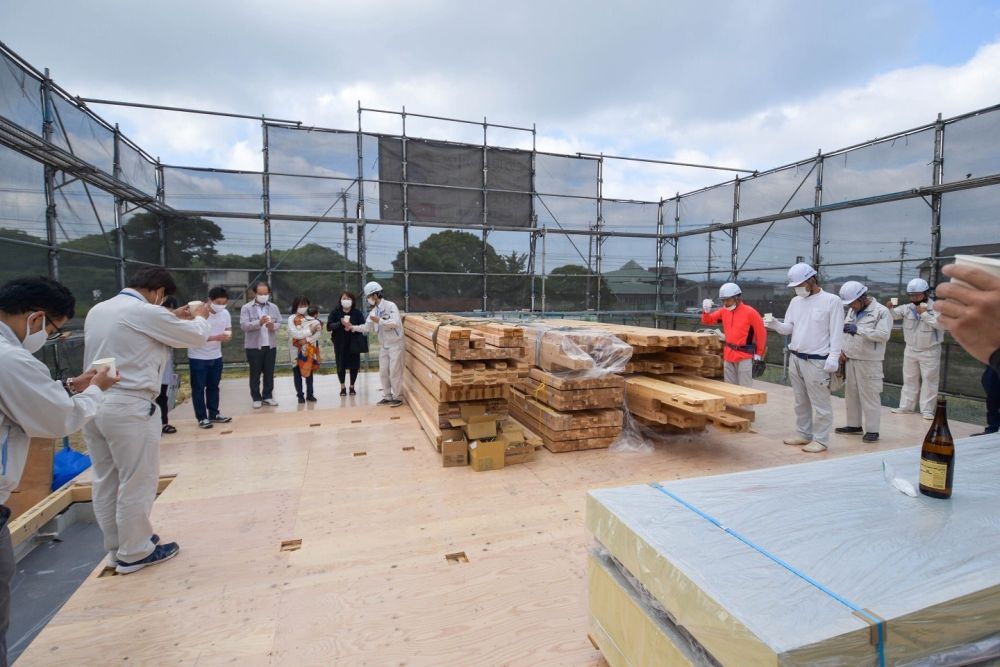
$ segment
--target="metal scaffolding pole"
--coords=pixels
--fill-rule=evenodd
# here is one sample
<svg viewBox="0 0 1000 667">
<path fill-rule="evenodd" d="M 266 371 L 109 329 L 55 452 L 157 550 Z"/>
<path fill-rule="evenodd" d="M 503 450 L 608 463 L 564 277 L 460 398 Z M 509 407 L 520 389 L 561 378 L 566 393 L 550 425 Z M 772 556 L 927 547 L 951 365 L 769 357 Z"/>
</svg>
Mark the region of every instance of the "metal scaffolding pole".
<svg viewBox="0 0 1000 667">
<path fill-rule="evenodd" d="M 930 284 L 935 286 L 939 277 L 939 260 L 941 248 L 941 215 L 943 196 L 942 192 L 934 192 L 931 196 L 931 232 L 932 236 L 931 253 Z M 939 112 L 935 126 L 935 134 L 933 170 L 933 185 L 938 186 L 943 184 L 945 127 Z"/>
<path fill-rule="evenodd" d="M 159 252 L 159 262 L 161 266 L 166 267 L 168 258 L 167 253 L 167 226 L 165 217 L 161 214 L 157 214 L 158 226 Z M 163 167 L 158 157 L 155 164 L 156 192 L 156 200 L 162 204 L 165 204 L 165 188 Z"/>
<path fill-rule="evenodd" d="M 124 288 L 127 283 L 125 275 L 125 233 L 123 223 L 125 204 L 124 200 L 116 195 L 114 199 L 114 224 L 116 240 L 116 252 L 118 259 L 116 266 L 116 273 L 119 290 Z M 120 155 L 121 134 L 117 122 L 114 127 L 113 142 L 113 177 L 122 181 L 122 173 Z"/>
<path fill-rule="evenodd" d="M 818 211 L 812 212 L 813 238 L 812 255 L 813 267 L 819 273 L 822 259 L 821 254 L 821 233 L 822 213 Z M 814 202 L 814 206 L 818 208 L 822 205 L 824 158 L 821 149 L 817 151 L 816 164 L 816 180 Z"/>
<path fill-rule="evenodd" d="M 598 160 L 597 169 L 597 209 L 596 228 L 598 235 L 594 237 L 595 242 L 596 292 L 596 309 L 599 313 L 602 309 L 602 300 L 601 296 L 602 288 L 602 251 L 604 237 L 600 234 L 603 230 L 603 170 L 604 162 L 603 156 Z"/>
<path fill-rule="evenodd" d="M 342 257 L 343 267 L 343 276 L 342 291 L 349 291 L 348 268 L 348 258 L 349 238 L 348 229 L 349 225 L 346 223 L 342 223 L 343 233 L 343 253 Z M 342 204 L 342 209 L 343 217 L 346 218 L 348 214 L 347 206 L 346 193 L 346 189 L 341 189 L 340 196 Z"/>
<path fill-rule="evenodd" d="M 273 295 L 272 265 L 272 235 L 270 213 L 269 190 L 269 140 L 266 119 L 261 116 L 262 131 L 263 170 L 262 175 L 262 217 L 264 228 L 264 244 L 265 276 Z"/>
<path fill-rule="evenodd" d="M 488 206 L 487 199 L 488 177 L 488 128 L 487 119 L 484 115 L 482 126 L 483 132 L 482 165 L 482 223 L 483 227 L 482 234 L 482 255 L 481 259 L 482 271 L 482 309 L 485 313 L 489 309 L 488 286 L 488 279 L 487 275 L 488 267 L 487 257 L 488 253 Z"/>
<path fill-rule="evenodd" d="M 402 184 L 403 228 L 403 295 L 404 311 L 409 311 L 410 307 L 409 237 L 410 226 L 409 221 L 408 194 L 408 166 L 407 159 L 408 141 L 406 131 L 406 113 L 405 106 L 402 106 L 402 135 L 401 139 L 402 173 Z"/>
<path fill-rule="evenodd" d="M 741 178 L 736 176 L 734 184 L 734 193 L 732 222 L 734 226 L 730 228 L 731 244 L 731 260 L 732 264 L 731 277 L 733 281 L 738 280 L 738 228 L 736 225 L 739 219 Z"/>
<path fill-rule="evenodd" d="M 57 229 L 58 223 L 55 196 L 55 174 L 56 170 L 53 166 L 46 164 L 44 168 L 44 189 L 46 205 L 46 232 L 48 247 L 48 272 L 50 279 L 59 280 L 59 262 Z M 51 144 L 54 124 L 54 118 L 52 98 L 52 83 L 47 67 L 44 72 L 44 78 L 41 88 L 43 115 L 42 136 L 47 144 Z"/>
<path fill-rule="evenodd" d="M 365 227 L 364 176 L 363 138 L 362 131 L 362 108 L 359 100 L 357 113 L 358 117 L 357 148 L 358 160 L 358 202 L 356 211 L 357 219 L 357 236 L 356 243 L 358 262 L 360 274 L 360 287 L 359 292 L 363 293 L 363 287 L 367 280 Z"/>
<path fill-rule="evenodd" d="M 654 327 L 659 329 L 659 314 L 662 304 L 662 290 L 663 246 L 665 241 L 662 237 L 663 229 L 663 212 L 664 200 L 661 198 L 657 208 L 657 233 L 655 267 L 656 276 L 655 293 L 654 318 Z"/>
<path fill-rule="evenodd" d="M 673 296 L 674 310 L 676 311 L 680 304 L 678 292 L 679 244 L 679 237 L 673 239 L 674 250 L 673 265 Z M 675 227 L 674 232 L 679 234 L 679 228 L 680 214 L 679 210 L 680 204 L 680 193 L 677 193 L 674 201 L 675 207 L 674 223 Z M 676 327 L 676 315 L 673 319 L 672 327 Z"/>
<path fill-rule="evenodd" d="M 541 262 L 542 266 L 541 285 L 541 312 L 546 312 L 546 283 L 547 279 L 546 270 L 546 228 L 544 225 L 541 230 L 542 248 L 542 257 Z"/>
<path fill-rule="evenodd" d="M 536 133 L 534 123 L 532 129 L 532 148 L 530 158 L 530 188 L 532 192 L 529 201 L 529 226 L 533 229 L 530 233 L 529 246 L 528 268 L 530 276 L 530 309 L 533 313 L 536 308 L 536 269 L 537 227 L 537 216 L 535 212 L 535 192 L 536 146 Z"/>
</svg>

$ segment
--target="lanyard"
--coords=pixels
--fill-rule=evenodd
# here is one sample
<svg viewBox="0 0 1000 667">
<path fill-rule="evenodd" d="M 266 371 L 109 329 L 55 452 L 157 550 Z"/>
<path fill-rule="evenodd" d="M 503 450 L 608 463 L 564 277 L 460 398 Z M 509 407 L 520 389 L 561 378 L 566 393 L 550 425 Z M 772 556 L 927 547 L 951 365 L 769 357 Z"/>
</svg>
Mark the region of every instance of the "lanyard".
<svg viewBox="0 0 1000 667">
<path fill-rule="evenodd" d="M 119 295 L 124 295 L 135 299 L 141 301 L 146 301 L 145 299 L 138 295 L 123 290 L 119 292 Z"/>
</svg>

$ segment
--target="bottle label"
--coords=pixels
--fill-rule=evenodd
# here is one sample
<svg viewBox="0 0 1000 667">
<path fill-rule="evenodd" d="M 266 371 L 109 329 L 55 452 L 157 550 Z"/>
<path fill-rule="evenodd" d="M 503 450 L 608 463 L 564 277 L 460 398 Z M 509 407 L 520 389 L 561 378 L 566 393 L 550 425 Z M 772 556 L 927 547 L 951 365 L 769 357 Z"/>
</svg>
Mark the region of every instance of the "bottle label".
<svg viewBox="0 0 1000 667">
<path fill-rule="evenodd" d="M 919 482 L 922 486 L 942 491 L 946 491 L 948 466 L 946 464 L 925 459 L 921 459 Z"/>
</svg>

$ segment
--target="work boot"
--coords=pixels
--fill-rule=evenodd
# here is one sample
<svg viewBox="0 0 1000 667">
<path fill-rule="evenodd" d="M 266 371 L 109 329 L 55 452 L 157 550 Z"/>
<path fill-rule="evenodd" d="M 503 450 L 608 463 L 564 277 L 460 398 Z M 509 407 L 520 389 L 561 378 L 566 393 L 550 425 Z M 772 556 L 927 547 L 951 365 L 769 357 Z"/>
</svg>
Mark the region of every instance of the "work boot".
<svg viewBox="0 0 1000 667">
<path fill-rule="evenodd" d="M 799 446 L 808 445 L 811 441 L 811 439 L 808 439 L 801 436 L 795 436 L 784 439 L 783 442 L 784 444 L 792 446 Z"/>
<path fill-rule="evenodd" d="M 879 433 L 875 432 L 869 432 L 865 433 L 862 439 L 865 442 L 875 442 L 879 440 Z"/>
<path fill-rule="evenodd" d="M 853 426 L 847 426 L 843 427 L 839 427 L 835 429 L 835 432 L 841 434 L 859 434 L 863 432 L 863 430 L 861 427 Z"/>
<path fill-rule="evenodd" d="M 802 448 L 802 452 L 813 453 L 819 453 L 827 451 L 827 446 L 816 442 L 812 442 Z"/>
</svg>

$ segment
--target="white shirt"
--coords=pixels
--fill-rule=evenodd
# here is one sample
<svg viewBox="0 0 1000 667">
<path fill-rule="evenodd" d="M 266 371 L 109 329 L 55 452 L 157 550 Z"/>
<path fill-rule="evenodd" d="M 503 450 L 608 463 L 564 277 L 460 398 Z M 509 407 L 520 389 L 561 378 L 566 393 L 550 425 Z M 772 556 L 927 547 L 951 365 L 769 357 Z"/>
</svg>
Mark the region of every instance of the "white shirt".
<svg viewBox="0 0 1000 667">
<path fill-rule="evenodd" d="M 61 438 L 77 431 L 96 415 L 104 400 L 104 393 L 94 384 L 71 398 L 59 382 L 53 380 L 46 365 L 24 349 L 14 333 L 6 324 L 0 323 L 0 428 L 0 504 L 5 503 L 20 481 L 28 454 L 29 442 L 32 437 L 47 438 Z"/>
<path fill-rule="evenodd" d="M 365 324 L 353 326 L 353 331 L 361 333 L 368 333 L 374 330 L 377 334 L 382 348 L 402 347 L 404 343 L 404 333 L 402 319 L 399 309 L 393 302 L 383 299 L 377 306 L 373 307 L 369 314 Z M 377 324 L 371 318 L 372 314 L 381 318 Z"/>
<path fill-rule="evenodd" d="M 232 315 L 229 310 L 224 309 L 219 312 L 212 312 L 207 319 L 209 326 L 209 335 L 213 336 L 221 334 L 228 330 L 232 330 Z M 222 341 L 210 341 L 205 346 L 188 348 L 188 359 L 205 360 L 214 360 L 222 357 Z"/>
<path fill-rule="evenodd" d="M 169 348 L 184 348 L 206 345 L 210 324 L 200 316 L 192 320 L 181 320 L 168 309 L 150 304 L 135 290 L 126 288 L 116 296 L 94 306 L 87 315 L 84 328 L 85 336 L 84 366 L 88 368 L 95 359 L 114 357 L 122 379 L 109 392 L 134 394 L 150 400 L 159 395 L 161 380 Z"/>
<path fill-rule="evenodd" d="M 842 344 L 844 317 L 844 307 L 840 298 L 836 295 L 821 290 L 817 293 L 805 297 L 797 296 L 792 299 L 785 314 L 784 322 L 773 321 L 771 328 L 783 335 L 791 335 L 788 349 L 803 354 L 825 356 L 839 358 Z"/>
</svg>

